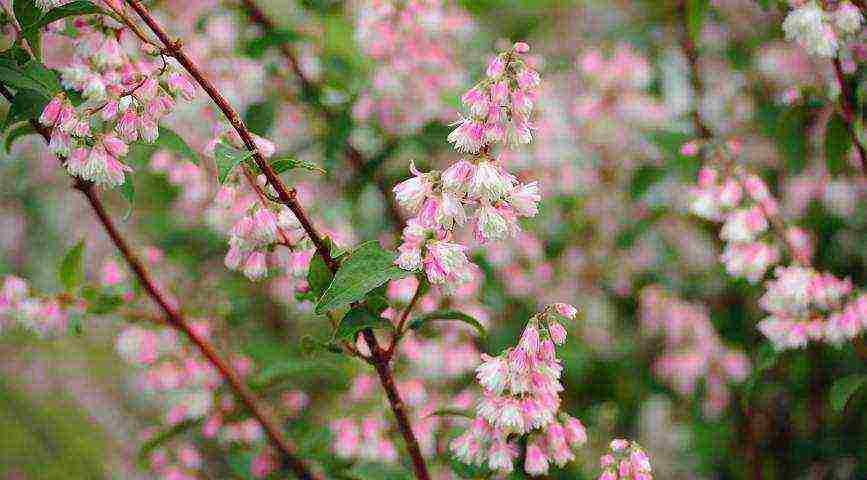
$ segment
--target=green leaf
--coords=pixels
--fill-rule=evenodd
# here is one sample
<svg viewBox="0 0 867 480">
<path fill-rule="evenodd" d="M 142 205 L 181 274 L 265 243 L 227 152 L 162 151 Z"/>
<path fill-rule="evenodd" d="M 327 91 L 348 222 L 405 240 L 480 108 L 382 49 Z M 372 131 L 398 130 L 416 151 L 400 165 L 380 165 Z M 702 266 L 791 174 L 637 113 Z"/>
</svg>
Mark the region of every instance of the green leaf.
<svg viewBox="0 0 867 480">
<path fill-rule="evenodd" d="M 802 133 L 808 128 L 812 115 L 810 109 L 805 106 L 797 106 L 782 112 L 775 125 L 775 134 L 778 146 L 786 159 L 787 168 L 791 174 L 796 174 L 802 172 L 806 165 L 807 160 L 808 146 L 807 136 Z"/>
<path fill-rule="evenodd" d="M 132 214 L 135 200 L 135 190 L 132 173 L 127 172 L 124 183 L 120 185 L 119 190 L 121 194 L 128 203 L 128 207 L 123 217 L 123 221 L 128 220 Z"/>
<path fill-rule="evenodd" d="M 426 418 L 437 416 L 439 417 L 450 416 L 465 417 L 463 418 L 473 419 L 474 417 L 472 411 L 463 409 L 445 408 L 443 409 L 439 409 L 429 414 Z"/>
<path fill-rule="evenodd" d="M 13 97 L 9 111 L 3 125 L 3 130 L 14 124 L 21 121 L 33 119 L 38 119 L 45 107 L 51 100 L 41 93 L 33 90 L 25 89 L 20 89 Z"/>
<path fill-rule="evenodd" d="M 365 306 L 372 314 L 376 315 L 380 315 L 390 306 L 387 298 L 375 290 L 369 294 L 365 298 Z"/>
<path fill-rule="evenodd" d="M 24 30 L 23 35 L 32 49 L 34 54 L 38 56 L 41 51 L 40 38 L 40 33 L 38 30 L 30 32 L 26 31 L 28 26 L 37 23 L 43 14 L 42 10 L 38 8 L 33 0 L 13 0 L 13 11 L 19 25 Z"/>
<path fill-rule="evenodd" d="M 14 60 L 5 58 L 0 58 L 0 82 L 15 89 L 27 89 L 43 93 L 48 96 L 51 96 L 58 91 L 51 91 L 45 83 L 45 79 L 34 78 L 33 74 L 40 74 L 41 70 L 31 67 L 32 61 L 23 66 L 19 66 Z M 53 76 L 53 72 L 47 71 Z"/>
<path fill-rule="evenodd" d="M 275 102 L 267 100 L 265 101 L 251 104 L 244 113 L 244 122 L 251 131 L 260 135 L 266 135 L 273 125 L 276 119 L 277 110 Z"/>
<path fill-rule="evenodd" d="M 68 317 L 68 330 L 70 334 L 79 335 L 83 334 L 83 315 L 78 312 L 71 312 Z"/>
<path fill-rule="evenodd" d="M 328 288 L 319 300 L 315 308 L 315 312 L 319 313 L 344 307 L 362 299 L 372 290 L 390 281 L 411 276 L 412 272 L 401 269 L 393 264 L 397 254 L 382 249 L 376 241 L 361 244 L 342 264 Z"/>
<path fill-rule="evenodd" d="M 310 262 L 307 277 L 308 285 L 312 294 L 314 295 L 314 299 L 318 299 L 328 287 L 334 276 L 320 255 L 315 254 Z M 325 237 L 324 240 L 329 252 L 333 255 L 332 241 L 329 237 Z"/>
<path fill-rule="evenodd" d="M 353 465 L 352 468 L 345 472 L 346 478 L 357 480 L 412 480 L 413 476 L 406 470 L 398 466 L 386 465 L 379 463 L 358 462 Z"/>
<path fill-rule="evenodd" d="M 32 124 L 28 122 L 29 123 L 24 123 L 12 129 L 7 135 L 4 143 L 4 147 L 7 154 L 10 153 L 14 142 L 19 138 L 28 135 L 37 133 L 35 129 Z"/>
<path fill-rule="evenodd" d="M 145 165 L 155 153 L 161 149 L 165 149 L 174 153 L 181 157 L 188 158 L 195 164 L 200 164 L 199 158 L 195 151 L 176 133 L 170 129 L 160 126 L 159 129 L 159 136 L 155 143 L 149 143 L 142 141 L 133 142 L 125 159 L 126 163 L 134 166 L 141 167 Z"/>
<path fill-rule="evenodd" d="M 493 473 L 486 465 L 480 466 L 465 464 L 452 456 L 449 460 L 449 465 L 452 471 L 459 477 L 465 479 L 488 479 Z"/>
<path fill-rule="evenodd" d="M 709 0 L 687 0 L 687 27 L 688 33 L 693 43 L 697 46 L 700 41 L 700 36 L 705 14 L 709 5 Z"/>
<path fill-rule="evenodd" d="M 835 412 L 842 413 L 851 399 L 867 382 L 867 374 L 853 374 L 838 380 L 834 384 L 831 388 L 829 394 L 831 404 Z"/>
<path fill-rule="evenodd" d="M 123 305 L 124 301 L 120 295 L 99 293 L 96 297 L 87 307 L 87 313 L 98 315 L 105 315 L 113 312 Z"/>
<path fill-rule="evenodd" d="M 198 164 L 200 163 L 199 158 L 195 151 L 186 143 L 182 137 L 172 130 L 161 126 L 159 129 L 159 137 L 156 143 L 160 146 L 177 154 L 182 157 L 190 159 L 193 163 Z"/>
<path fill-rule="evenodd" d="M 834 114 L 831 118 L 826 127 L 824 145 L 827 165 L 829 172 L 833 175 L 839 174 L 845 172 L 848 162 L 847 155 L 852 145 L 852 140 L 848 132 L 845 120 L 838 114 Z"/>
<path fill-rule="evenodd" d="M 220 141 L 216 146 L 214 152 L 216 162 L 218 170 L 218 177 L 221 184 L 225 183 L 229 175 L 238 164 L 253 156 L 253 152 L 238 149 L 230 146 Z"/>
<path fill-rule="evenodd" d="M 302 38 L 300 34 L 292 31 L 280 30 L 269 30 L 259 37 L 252 40 L 245 47 L 246 54 L 254 58 L 258 58 L 262 56 L 268 48 L 275 47 L 294 42 Z"/>
<path fill-rule="evenodd" d="M 483 338 L 487 335 L 483 326 L 476 319 L 469 315 L 456 310 L 438 310 L 417 317 L 410 322 L 409 329 L 418 330 L 424 326 L 427 322 L 442 320 L 455 320 L 463 322 L 475 328 L 478 332 L 480 337 Z"/>
<path fill-rule="evenodd" d="M 59 279 L 67 291 L 71 291 L 83 283 L 84 277 L 84 270 L 83 259 L 85 247 L 84 239 L 82 239 L 68 251 L 62 260 L 59 271 Z"/>
<path fill-rule="evenodd" d="M 21 27 L 25 34 L 36 33 L 49 24 L 66 17 L 93 14 L 100 14 L 105 12 L 103 10 L 91 2 L 83 0 L 78 0 L 56 7 L 43 14 L 30 24 L 22 24 Z"/>
<path fill-rule="evenodd" d="M 138 460 L 143 465 L 148 464 L 151 453 L 176 437 L 202 424 L 202 419 L 186 420 L 177 424 L 166 430 L 157 434 L 153 437 L 145 442 L 141 447 L 138 454 Z"/>
<path fill-rule="evenodd" d="M 360 306 L 351 309 L 342 319 L 335 333 L 335 339 L 340 340 L 354 341 L 358 333 L 367 328 L 393 329 L 393 324 L 387 319 L 374 315 L 365 306 Z"/>
<path fill-rule="evenodd" d="M 311 162 L 287 157 L 283 157 L 275 160 L 270 165 L 277 175 L 286 171 L 297 168 L 301 168 L 321 174 L 326 174 L 326 171 L 317 165 Z"/>
</svg>

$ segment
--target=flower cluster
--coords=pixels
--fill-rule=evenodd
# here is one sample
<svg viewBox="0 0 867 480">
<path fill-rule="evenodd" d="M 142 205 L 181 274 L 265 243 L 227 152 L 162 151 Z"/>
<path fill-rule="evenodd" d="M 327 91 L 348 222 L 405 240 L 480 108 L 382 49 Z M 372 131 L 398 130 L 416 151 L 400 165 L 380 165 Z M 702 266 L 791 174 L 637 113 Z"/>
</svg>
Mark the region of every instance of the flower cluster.
<svg viewBox="0 0 867 480">
<path fill-rule="evenodd" d="M 537 182 L 522 183 L 505 169 L 498 159 L 491 157 L 490 146 L 498 142 L 514 146 L 531 142 L 533 129 L 529 118 L 540 83 L 539 74 L 527 66 L 520 57 L 530 49 L 527 45 L 519 42 L 510 50 L 494 57 L 488 65 L 487 78 L 468 91 L 461 100 L 471 114 L 458 122 L 457 127 L 448 137 L 458 150 L 472 155 L 458 161 L 443 171 L 421 172 L 411 166 L 413 177 L 394 187 L 397 202 L 416 216 L 408 221 L 396 265 L 408 270 L 424 269 L 431 283 L 443 286 L 446 292 L 471 279 L 471 265 L 466 255 L 467 247 L 453 241 L 454 231 L 465 223 L 473 222 L 475 240 L 482 243 L 513 237 L 519 232 L 518 218 L 536 216 L 541 196 Z"/>
<path fill-rule="evenodd" d="M 217 192 L 216 201 L 219 206 L 225 209 L 241 208 L 243 212 L 230 230 L 229 249 L 224 260 L 225 266 L 231 270 L 240 271 L 252 281 L 264 278 L 268 271 L 267 255 L 275 244 L 281 244 L 294 249 L 294 242 L 301 237 L 300 223 L 288 207 L 276 204 L 269 199 L 266 193 L 273 198 L 276 194 L 263 175 L 256 177 L 242 173 L 245 166 L 239 165 Z M 206 154 L 213 155 L 218 145 L 223 144 L 239 149 L 245 148 L 238 134 L 234 129 L 223 127 L 221 132 L 211 140 L 205 149 Z M 278 148 L 274 143 L 257 135 L 251 134 L 260 154 L 266 158 L 272 157 Z M 243 195 L 246 186 L 251 188 L 250 195 Z"/>
<path fill-rule="evenodd" d="M 597 480 L 652 480 L 652 470 L 649 457 L 639 444 L 624 439 L 615 439 L 610 442 L 609 452 L 602 456 L 600 460 L 600 465 L 603 471 Z"/>
<path fill-rule="evenodd" d="M 744 353 L 727 347 L 717 333 L 706 310 L 700 306 L 685 302 L 670 295 L 658 286 L 650 286 L 642 290 L 640 297 L 640 318 L 643 335 L 662 336 L 664 350 L 653 366 L 654 373 L 672 386 L 680 395 L 693 395 L 700 380 L 704 380 L 704 411 L 708 416 L 717 417 L 728 404 L 731 396 L 728 384 L 742 382 L 748 377 L 751 370 L 750 361 Z"/>
<path fill-rule="evenodd" d="M 809 340 L 824 341 L 838 345 L 859 335 L 867 326 L 867 294 L 855 295 L 850 279 L 841 280 L 828 273 L 822 273 L 808 267 L 795 266 L 781 267 L 775 270 L 775 280 L 767 282 L 767 291 L 760 301 L 760 306 L 770 315 L 759 323 L 758 327 L 777 349 L 798 348 L 805 346 Z"/>
<path fill-rule="evenodd" d="M 6 327 L 16 325 L 42 336 L 65 329 L 68 323 L 69 311 L 58 299 L 50 298 L 45 299 L 33 296 L 29 293 L 29 286 L 25 280 L 15 276 L 9 275 L 3 281 L 0 293 L 0 333 Z"/>
<path fill-rule="evenodd" d="M 791 0 L 794 9 L 789 13 L 783 23 L 783 28 L 787 40 L 796 42 L 810 54 L 826 57 L 836 57 L 842 39 L 848 36 L 854 36 L 860 32 L 864 18 L 858 7 L 848 1 L 844 1 L 838 4 L 836 9 L 832 11 L 825 10 L 823 6 L 827 2 L 818 2 L 814 0 Z"/>
<path fill-rule="evenodd" d="M 770 238 L 768 217 L 777 213 L 779 209 L 777 203 L 770 194 L 766 184 L 757 176 L 738 173 L 736 177 L 720 178 L 719 172 L 711 167 L 703 167 L 700 173 L 697 187 L 691 189 L 691 211 L 698 216 L 717 222 L 724 222 L 720 235 L 727 244 L 721 259 L 730 275 L 747 278 L 751 283 L 757 283 L 763 278 L 770 267 L 780 261 L 779 246 Z"/>
<path fill-rule="evenodd" d="M 168 328 L 153 329 L 131 324 L 116 337 L 115 348 L 120 357 L 130 364 L 142 368 L 135 387 L 143 393 L 152 396 L 167 408 L 165 421 L 170 427 L 189 420 L 202 422 L 201 435 L 227 445 L 242 445 L 260 448 L 260 452 L 251 465 L 252 473 L 258 478 L 266 476 L 278 466 L 274 454 L 266 445 L 263 427 L 254 419 L 240 415 L 240 408 L 233 396 L 225 394 L 219 387 L 224 382 L 215 368 L 178 337 L 176 330 Z M 149 459 L 152 468 L 158 472 L 170 472 L 180 469 L 193 477 L 188 462 L 168 462 L 168 449 L 160 448 L 152 453 Z M 306 395 L 301 392 L 287 392 L 283 403 L 284 411 L 292 415 L 306 406 Z M 232 367 L 244 377 L 248 377 L 253 371 L 252 361 L 243 355 L 231 358 Z M 212 327 L 207 321 L 193 321 L 191 326 L 197 335 L 210 338 Z M 183 453 L 177 450 L 178 457 Z"/>
<path fill-rule="evenodd" d="M 125 172 L 132 170 L 120 160 L 127 155 L 130 143 L 140 140 L 151 143 L 158 139 L 160 120 L 172 111 L 178 98 L 190 101 L 195 95 L 195 87 L 188 77 L 170 67 L 164 58 L 160 60 L 149 45 L 142 47 L 127 29 L 109 26 L 101 17 L 89 21 L 79 17 L 75 22 L 77 33 L 74 42 L 75 50 L 70 63 L 60 68 L 62 84 L 66 88 L 80 92 L 84 101 L 76 107 L 65 92 L 57 95 L 46 106 L 38 119 L 44 126 L 52 128 L 49 147 L 53 153 L 66 158 L 66 167 L 71 175 L 106 186 L 115 187 L 124 183 Z"/>
<path fill-rule="evenodd" d="M 477 406 L 477 416 L 467 430 L 451 442 L 450 448 L 456 458 L 465 463 L 486 466 L 492 470 L 505 473 L 513 471 L 513 463 L 519 454 L 518 439 L 525 436 L 527 444 L 524 466 L 525 472 L 533 476 L 547 474 L 550 464 L 563 466 L 575 458 L 573 450 L 586 443 L 586 432 L 580 421 L 559 410 L 560 404 L 559 392 L 563 390 L 560 380 L 562 367 L 556 355 L 555 345 L 562 345 L 566 339 L 566 330 L 561 322 L 574 319 L 577 313 L 575 307 L 565 304 L 552 304 L 529 320 L 516 347 L 510 348 L 495 357 L 483 355 L 483 362 L 477 369 L 477 380 L 485 391 Z"/>
<path fill-rule="evenodd" d="M 782 238 L 794 263 L 790 266 L 778 266 L 774 272 L 776 279 L 765 283 L 766 291 L 759 304 L 770 316 L 759 323 L 759 328 L 777 349 L 798 348 L 805 346 L 809 340 L 839 344 L 858 335 L 867 325 L 867 296 L 855 294 L 851 281 L 839 279 L 827 272 L 818 272 L 810 266 L 812 243 L 804 231 L 796 227 L 779 227 L 778 206 L 764 182 L 757 175 L 744 173 L 740 168 L 731 178 L 719 179 L 717 170 L 705 166 L 700 173 L 698 187 L 692 190 L 691 211 L 707 219 L 724 222 L 720 235 L 727 243 L 722 259 L 729 274 L 747 278 L 752 284 L 763 280 L 769 268 L 781 262 L 779 248 L 770 240 L 760 240 L 760 235 L 770 235 L 771 223 L 777 218 L 777 236 Z"/>
<path fill-rule="evenodd" d="M 471 18 L 458 7 L 441 0 L 416 0 L 409 2 L 397 2 L 393 0 L 364 0 L 359 2 L 356 34 L 358 43 L 366 54 L 376 61 L 369 88 L 363 91 L 353 109 L 353 115 L 360 120 L 376 119 L 390 134 L 411 133 L 432 120 L 446 120 L 453 110 L 443 101 L 444 92 L 459 88 L 464 76 L 461 69 L 454 62 L 458 39 L 471 28 Z"/>
</svg>

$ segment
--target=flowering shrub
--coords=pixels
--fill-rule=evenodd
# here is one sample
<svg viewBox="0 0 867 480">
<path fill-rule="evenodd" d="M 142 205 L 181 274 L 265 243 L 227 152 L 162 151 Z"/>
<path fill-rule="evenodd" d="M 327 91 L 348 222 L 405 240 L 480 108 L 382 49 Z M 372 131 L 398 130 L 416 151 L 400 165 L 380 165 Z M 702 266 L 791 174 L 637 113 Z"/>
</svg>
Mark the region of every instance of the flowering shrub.
<svg viewBox="0 0 867 480">
<path fill-rule="evenodd" d="M 5 99 L 0 175 L 0 478 L 458 479 L 580 478 L 647 480 L 658 478 L 867 477 L 864 421 L 867 302 L 865 268 L 867 148 L 864 142 L 864 1 L 540 2 L 409 0 L 302 1 L 0 0 L 0 93 Z"/>
</svg>

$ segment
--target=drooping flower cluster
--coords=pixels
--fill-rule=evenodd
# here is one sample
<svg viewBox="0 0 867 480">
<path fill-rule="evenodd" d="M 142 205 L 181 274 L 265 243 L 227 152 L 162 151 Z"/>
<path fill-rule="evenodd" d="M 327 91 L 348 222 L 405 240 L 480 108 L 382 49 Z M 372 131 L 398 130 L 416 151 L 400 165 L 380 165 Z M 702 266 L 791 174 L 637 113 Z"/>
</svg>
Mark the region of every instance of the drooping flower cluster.
<svg viewBox="0 0 867 480">
<path fill-rule="evenodd" d="M 824 341 L 837 345 L 854 338 L 867 328 L 867 295 L 854 292 L 852 283 L 849 279 L 841 280 L 828 273 L 817 272 L 814 268 L 796 266 L 779 267 L 775 271 L 775 280 L 766 282 L 767 290 L 759 305 L 770 315 L 759 323 L 758 327 L 777 349 L 798 348 L 804 347 L 808 341 Z"/>
<path fill-rule="evenodd" d="M 760 240 L 760 234 L 769 237 L 772 224 L 776 218 L 775 232 L 783 241 L 794 264 L 789 266 L 778 266 L 775 271 L 776 280 L 766 282 L 766 292 L 759 303 L 770 316 L 759 323 L 759 328 L 777 349 L 798 348 L 805 346 L 809 340 L 839 344 L 860 334 L 867 325 L 867 296 L 854 292 L 851 281 L 839 279 L 827 272 L 820 272 L 810 267 L 812 244 L 807 233 L 796 227 L 781 226 L 776 199 L 771 196 L 767 186 L 759 177 L 738 169 L 731 178 L 719 179 L 717 170 L 705 166 L 700 173 L 698 187 L 692 190 L 692 212 L 707 219 L 724 222 L 720 235 L 727 243 L 722 259 L 729 274 L 747 278 L 752 284 L 763 280 L 769 268 L 782 262 L 779 247 L 770 240 Z"/>
<path fill-rule="evenodd" d="M 601 457 L 600 464 L 603 471 L 597 480 L 652 480 L 652 469 L 649 457 L 640 445 L 636 442 L 623 439 L 615 439 L 610 442 L 609 452 Z"/>
<path fill-rule="evenodd" d="M 75 107 L 66 93 L 60 93 L 47 104 L 38 120 L 45 126 L 52 128 L 49 147 L 53 153 L 66 158 L 66 167 L 71 175 L 109 187 L 115 187 L 124 183 L 125 174 L 132 169 L 121 161 L 127 155 L 130 143 L 138 141 L 155 142 L 159 135 L 159 121 L 172 111 L 178 97 L 190 102 L 195 96 L 195 86 L 186 75 L 169 66 L 166 59 L 154 54 L 150 45 L 142 46 L 127 29 L 112 27 L 100 17 L 90 20 L 79 16 L 74 22 L 77 32 L 74 42 L 75 50 L 70 62 L 60 68 L 62 84 L 66 88 L 80 92 L 84 101 Z"/>
<path fill-rule="evenodd" d="M 39 298 L 30 294 L 28 285 L 25 280 L 15 276 L 9 275 L 3 281 L 0 293 L 0 334 L 6 327 L 19 326 L 38 335 L 43 336 L 63 330 L 67 327 L 69 314 L 67 307 L 55 298 Z"/>
<path fill-rule="evenodd" d="M 458 122 L 458 126 L 448 137 L 456 149 L 471 155 L 458 161 L 443 171 L 420 172 L 411 164 L 413 177 L 397 185 L 394 190 L 398 203 L 416 216 L 408 221 L 396 265 L 408 270 L 424 269 L 431 283 L 442 286 L 446 292 L 471 279 L 471 265 L 466 255 L 467 247 L 454 241 L 454 231 L 466 223 L 473 223 L 475 240 L 482 243 L 513 237 L 520 231 L 518 217 L 535 217 L 541 198 L 537 182 L 522 183 L 505 169 L 499 160 L 491 155 L 490 148 L 497 143 L 504 143 L 512 147 L 531 142 L 533 128 L 530 117 L 540 82 L 538 73 L 527 66 L 520 56 L 530 50 L 527 45 L 519 42 L 510 50 L 494 57 L 489 63 L 486 77 L 461 98 L 470 114 Z"/>
<path fill-rule="evenodd" d="M 267 195 L 274 199 L 276 194 L 263 175 L 256 176 L 243 174 L 244 165 L 239 165 L 233 171 L 217 193 L 216 201 L 219 206 L 225 209 L 242 209 L 240 217 L 233 225 L 230 232 L 229 249 L 224 260 L 225 266 L 231 270 L 240 271 L 252 281 L 260 280 L 265 277 L 268 271 L 267 257 L 274 244 L 279 244 L 293 249 L 297 240 L 303 237 L 298 220 L 289 208 L 271 201 Z M 238 149 L 246 149 L 240 137 L 234 129 L 223 126 L 220 133 L 211 140 L 204 151 L 209 155 L 214 155 L 215 150 L 222 144 Z M 257 135 L 252 134 L 257 150 L 266 158 L 272 157 L 278 148 L 274 143 Z M 250 194 L 244 195 L 247 190 Z"/>
<path fill-rule="evenodd" d="M 716 417 L 723 412 L 730 399 L 729 383 L 741 383 L 748 377 L 751 370 L 750 361 L 744 353 L 727 347 L 717 333 L 706 310 L 700 306 L 686 302 L 672 296 L 659 287 L 651 286 L 642 290 L 640 297 L 640 314 L 642 334 L 662 337 L 664 350 L 653 366 L 654 373 L 674 388 L 681 395 L 693 395 L 701 379 L 704 383 L 704 410 L 707 415 Z"/>
<path fill-rule="evenodd" d="M 763 278 L 770 267 L 780 261 L 779 247 L 770 236 L 768 216 L 777 214 L 779 208 L 776 201 L 771 196 L 765 183 L 757 175 L 747 175 L 740 172 L 735 177 L 721 178 L 718 171 L 711 167 L 703 167 L 699 175 L 698 186 L 691 190 L 691 211 L 700 217 L 717 222 L 724 222 L 720 235 L 727 244 L 721 259 L 730 275 L 747 278 L 751 283 L 757 283 Z M 808 252 L 795 252 L 801 257 Z"/>
<path fill-rule="evenodd" d="M 461 69 L 455 64 L 457 42 L 471 27 L 472 21 L 465 11 L 450 3 L 440 0 L 416 0 L 408 2 L 389 0 L 361 0 L 357 6 L 358 15 L 356 34 L 359 45 L 376 63 L 369 88 L 363 91 L 354 106 L 353 115 L 360 120 L 376 119 L 389 133 L 404 134 L 413 132 L 432 120 L 447 120 L 452 111 L 443 98 L 447 92 L 459 88 L 464 76 Z"/>
<path fill-rule="evenodd" d="M 787 40 L 796 42 L 810 54 L 826 57 L 834 57 L 846 37 L 854 36 L 860 32 L 864 18 L 858 7 L 847 1 L 840 2 L 833 11 L 826 10 L 824 6 L 829 2 L 818 2 L 814 0 L 790 0 L 794 8 L 787 16 L 783 23 L 783 28 Z"/>
<path fill-rule="evenodd" d="M 173 426 L 185 421 L 201 421 L 200 435 L 226 445 L 239 445 L 260 449 L 251 466 L 253 475 L 260 479 L 277 468 L 276 454 L 266 444 L 263 427 L 254 419 L 240 415 L 240 408 L 233 396 L 225 393 L 219 388 L 224 382 L 215 368 L 178 337 L 176 330 L 167 328 L 153 329 L 131 324 L 117 336 L 115 346 L 117 352 L 127 363 L 141 368 L 135 387 L 142 393 L 155 399 L 166 408 L 165 424 Z M 198 478 L 189 471 L 195 467 L 182 459 L 178 462 L 168 462 L 169 449 L 161 448 L 152 453 L 149 459 L 152 469 L 165 475 L 179 469 L 194 478 Z M 301 392 L 286 392 L 281 410 L 292 416 L 306 406 L 306 395 Z M 232 367 L 245 378 L 254 372 L 252 361 L 245 356 L 236 356 L 231 359 Z M 212 325 L 205 321 L 194 321 L 191 326 L 198 335 L 211 338 Z M 175 453 L 179 456 L 183 453 L 179 450 Z"/>
<path fill-rule="evenodd" d="M 477 405 L 477 415 L 468 429 L 451 442 L 450 448 L 456 458 L 465 463 L 483 466 L 505 474 L 514 470 L 513 464 L 519 454 L 518 440 L 525 437 L 527 444 L 524 466 L 526 473 L 534 476 L 546 474 L 551 464 L 563 466 L 574 459 L 574 450 L 586 443 L 586 432 L 581 422 L 561 411 L 559 394 L 563 389 L 560 380 L 562 366 L 556 355 L 555 345 L 562 345 L 566 339 L 566 330 L 561 322 L 573 320 L 577 313 L 575 307 L 565 304 L 552 304 L 529 320 L 517 345 L 494 357 L 483 355 L 483 362 L 477 369 L 477 380 L 484 390 L 484 396 Z"/>
</svg>

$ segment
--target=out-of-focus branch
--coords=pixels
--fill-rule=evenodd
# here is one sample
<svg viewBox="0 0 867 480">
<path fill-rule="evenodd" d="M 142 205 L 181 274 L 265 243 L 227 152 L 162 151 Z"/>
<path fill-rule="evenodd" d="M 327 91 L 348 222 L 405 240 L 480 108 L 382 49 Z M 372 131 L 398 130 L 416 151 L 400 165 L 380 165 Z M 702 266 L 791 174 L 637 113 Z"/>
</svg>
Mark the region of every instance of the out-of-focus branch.
<svg viewBox="0 0 867 480">
<path fill-rule="evenodd" d="M 867 175 L 867 150 L 862 140 L 862 132 L 857 131 L 860 127 L 860 123 L 856 117 L 856 110 L 852 103 L 855 96 L 846 80 L 839 58 L 835 57 L 833 61 L 834 68 L 840 91 L 840 105 L 843 118 L 852 141 L 858 152 L 862 173 Z"/>
<path fill-rule="evenodd" d="M 282 41 L 279 45 L 279 49 L 302 88 L 308 98 L 315 97 L 322 87 L 309 78 L 300 66 L 298 58 L 290 44 Z M 375 171 L 371 178 L 385 201 L 387 212 L 398 233 L 405 225 L 405 220 L 393 196 L 387 178 Z M 251 21 L 259 25 L 267 32 L 274 32 L 277 28 L 273 21 L 260 8 L 254 0 L 240 0 L 242 6 L 247 13 Z M 363 172 L 370 160 L 363 155 L 348 139 L 345 146 L 345 157 L 357 174 Z M 314 106 L 321 116 L 327 120 L 332 119 L 336 116 L 336 112 L 319 102 L 314 102 Z"/>
<path fill-rule="evenodd" d="M 331 254 L 321 235 L 307 215 L 297 198 L 297 192 L 292 188 L 287 188 L 265 159 L 258 151 L 249 130 L 237 112 L 201 70 L 183 50 L 181 40 L 171 38 L 139 0 L 124 0 L 135 11 L 162 44 L 165 54 L 174 57 L 203 89 L 222 112 L 239 135 L 259 168 L 265 176 L 267 181 L 276 192 L 280 202 L 290 208 L 315 246 L 317 252 L 332 272 L 336 273 L 339 268 L 339 263 Z M 389 356 L 380 346 L 372 330 L 368 328 L 361 333 L 370 351 L 370 361 L 374 366 L 385 391 L 412 460 L 415 475 L 420 480 L 430 480 L 426 464 L 408 417 L 405 406 L 397 390 L 389 363 Z"/>
<path fill-rule="evenodd" d="M 112 242 L 121 254 L 141 285 L 166 316 L 167 322 L 170 326 L 183 333 L 197 348 L 204 357 L 214 366 L 236 395 L 261 425 L 274 445 L 282 454 L 286 464 L 300 479 L 319 479 L 320 477 L 311 473 L 300 459 L 296 456 L 294 447 L 284 436 L 277 422 L 259 401 L 240 376 L 219 354 L 210 341 L 190 327 L 183 316 L 161 291 L 141 259 L 135 254 L 106 211 L 92 183 L 74 177 L 73 187 L 83 194 Z M 33 119 L 29 122 L 43 138 L 46 143 L 50 142 L 51 131 Z M 8 100 L 12 100 L 13 94 L 0 84 L 0 93 Z M 58 157 L 62 165 L 65 159 Z"/>
</svg>

